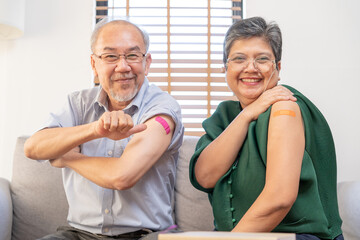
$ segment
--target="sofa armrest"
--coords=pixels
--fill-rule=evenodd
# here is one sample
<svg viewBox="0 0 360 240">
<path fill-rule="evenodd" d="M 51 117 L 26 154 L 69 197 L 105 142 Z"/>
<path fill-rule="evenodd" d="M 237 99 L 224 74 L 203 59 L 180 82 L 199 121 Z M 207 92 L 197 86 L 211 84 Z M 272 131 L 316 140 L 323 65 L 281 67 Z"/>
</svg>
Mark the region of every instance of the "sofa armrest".
<svg viewBox="0 0 360 240">
<path fill-rule="evenodd" d="M 0 231 L 0 240 L 11 240 L 13 210 L 12 205 L 12 203 L 10 191 L 10 185 L 8 180 L 1 178 L 0 179 Z"/>
<path fill-rule="evenodd" d="M 342 226 L 343 236 L 344 234 L 344 239 L 349 240 L 358 240 L 360 235 L 360 228 L 359 230 L 360 222 L 360 181 L 347 181 L 338 183 L 337 191 L 338 195 L 339 212 L 343 222 Z"/>
</svg>

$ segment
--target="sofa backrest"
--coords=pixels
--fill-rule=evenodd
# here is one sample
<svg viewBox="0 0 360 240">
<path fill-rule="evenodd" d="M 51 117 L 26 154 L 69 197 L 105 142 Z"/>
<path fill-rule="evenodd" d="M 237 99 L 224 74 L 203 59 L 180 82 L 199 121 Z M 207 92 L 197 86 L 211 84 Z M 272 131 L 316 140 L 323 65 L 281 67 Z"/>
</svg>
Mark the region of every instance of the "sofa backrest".
<svg viewBox="0 0 360 240">
<path fill-rule="evenodd" d="M 62 182 L 61 170 L 53 167 L 46 161 L 42 163 L 26 158 L 23 149 L 27 136 L 22 136 L 17 139 L 14 156 L 13 167 L 13 174 L 11 184 L 11 192 L 13 204 L 13 221 L 12 240 L 32 240 L 55 232 L 58 226 L 67 225 L 66 219 L 68 210 L 68 206 Z M 184 231 L 191 230 L 213 230 L 213 220 L 211 207 L 206 194 L 193 188 L 189 181 L 189 175 L 188 171 L 189 161 L 197 143 L 198 137 L 185 136 L 180 152 L 177 170 L 177 179 L 175 193 L 175 220 L 177 225 Z"/>
<path fill-rule="evenodd" d="M 175 221 L 179 228 L 184 231 L 209 231 L 214 230 L 214 227 L 212 209 L 207 194 L 196 189 L 191 184 L 189 178 L 189 162 L 191 157 L 195 150 L 195 147 L 200 137 L 190 136 L 185 136 L 183 144 L 181 148 L 177 168 L 177 173 L 175 189 Z"/>
<path fill-rule="evenodd" d="M 17 139 L 14 156 L 13 165 L 13 171 L 11 183 L 11 191 L 13 206 L 13 217 L 12 240 L 32 240 L 56 232 L 57 227 L 63 225 L 67 225 L 66 219 L 68 210 L 68 206 L 62 182 L 61 170 L 57 168 L 52 167 L 47 161 L 42 163 L 26 158 L 24 154 L 24 144 L 27 138 L 25 135 Z"/>
</svg>

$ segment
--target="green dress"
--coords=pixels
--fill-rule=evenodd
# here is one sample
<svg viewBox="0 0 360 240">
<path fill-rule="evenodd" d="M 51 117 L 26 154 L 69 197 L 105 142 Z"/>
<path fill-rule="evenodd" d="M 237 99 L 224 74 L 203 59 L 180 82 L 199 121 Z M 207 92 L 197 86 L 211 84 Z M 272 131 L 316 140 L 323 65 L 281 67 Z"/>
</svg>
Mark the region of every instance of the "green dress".
<svg viewBox="0 0 360 240">
<path fill-rule="evenodd" d="M 285 86 L 293 92 L 301 111 L 305 130 L 305 149 L 302 164 L 298 196 L 290 211 L 279 225 L 272 232 L 308 233 L 326 239 L 332 239 L 341 234 L 341 221 L 338 210 L 337 196 L 336 159 L 334 143 L 330 129 L 324 117 L 312 102 L 299 92 L 293 88 Z M 213 210 L 216 231 L 231 231 L 257 198 L 263 189 L 265 182 L 265 178 L 267 155 L 267 144 L 268 126 L 271 107 L 265 112 L 259 115 L 258 119 L 250 123 L 247 136 L 232 166 L 225 175 L 220 178 L 213 189 L 204 189 L 196 180 L 194 169 L 197 160 L 203 149 L 222 133 L 242 109 L 239 101 L 225 101 L 220 104 L 214 114 L 202 123 L 206 133 L 199 141 L 190 163 L 190 180 L 194 187 L 208 193 Z"/>
</svg>

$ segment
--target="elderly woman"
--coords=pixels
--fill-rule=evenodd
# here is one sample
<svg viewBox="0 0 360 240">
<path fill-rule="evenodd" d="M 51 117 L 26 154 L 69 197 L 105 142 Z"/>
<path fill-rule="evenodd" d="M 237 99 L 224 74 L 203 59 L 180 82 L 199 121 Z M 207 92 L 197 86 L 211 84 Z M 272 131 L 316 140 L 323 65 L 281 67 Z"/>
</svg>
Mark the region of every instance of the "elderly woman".
<svg viewBox="0 0 360 240">
<path fill-rule="evenodd" d="M 334 144 L 328 124 L 318 109 L 303 95 L 293 88 L 286 86 L 277 86 L 281 67 L 281 57 L 282 39 L 279 27 L 273 23 L 267 24 L 260 16 L 235 22 L 226 33 L 224 45 L 224 60 L 227 83 L 239 101 L 226 101 L 220 104 L 214 114 L 202 124 L 206 132 L 199 141 L 190 164 L 190 180 L 197 189 L 207 192 L 213 208 L 216 230 L 223 231 L 246 232 L 295 232 L 297 239 L 342 239 L 341 222 L 338 211 L 336 185 L 336 160 Z"/>
</svg>

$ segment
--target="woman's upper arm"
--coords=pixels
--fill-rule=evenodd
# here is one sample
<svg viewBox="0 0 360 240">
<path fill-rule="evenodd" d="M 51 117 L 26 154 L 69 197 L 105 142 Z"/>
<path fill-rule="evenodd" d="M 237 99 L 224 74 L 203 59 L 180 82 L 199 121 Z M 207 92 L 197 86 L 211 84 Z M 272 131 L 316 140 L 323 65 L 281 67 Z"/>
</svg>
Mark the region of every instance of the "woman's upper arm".
<svg viewBox="0 0 360 240">
<path fill-rule="evenodd" d="M 274 191 L 290 201 L 295 201 L 297 196 L 299 185 L 300 175 L 302 162 L 305 146 L 305 139 L 304 128 L 300 108 L 295 102 L 289 101 L 281 101 L 276 103 L 272 106 L 268 132 L 267 166 L 266 175 L 266 182 L 265 187 L 269 190 Z"/>
</svg>

